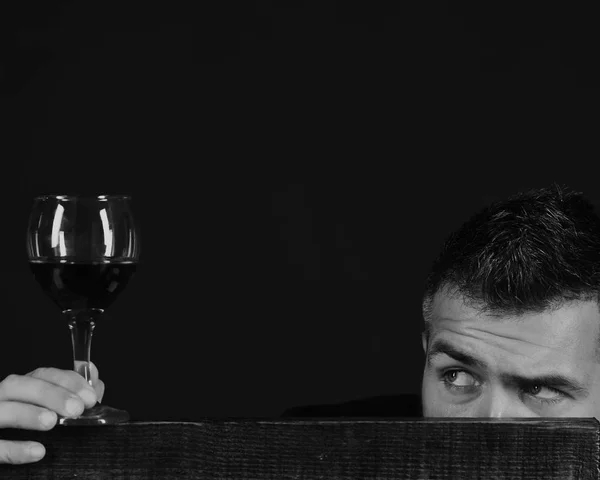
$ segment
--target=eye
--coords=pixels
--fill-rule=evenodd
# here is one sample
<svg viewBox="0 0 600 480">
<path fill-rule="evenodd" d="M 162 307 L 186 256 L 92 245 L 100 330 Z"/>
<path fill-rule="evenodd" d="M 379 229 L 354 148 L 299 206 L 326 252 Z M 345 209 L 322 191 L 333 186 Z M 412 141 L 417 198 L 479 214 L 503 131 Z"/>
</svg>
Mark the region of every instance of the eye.
<svg viewBox="0 0 600 480">
<path fill-rule="evenodd" d="M 551 387 L 540 385 L 533 385 L 526 389 L 526 393 L 537 400 L 543 403 L 548 403 L 550 404 L 559 402 L 565 398 L 565 394 L 558 390 Z"/>
<path fill-rule="evenodd" d="M 467 371 L 459 369 L 451 369 L 442 374 L 441 378 L 448 390 L 464 393 L 469 392 L 474 388 L 479 387 L 479 382 Z"/>
<path fill-rule="evenodd" d="M 453 385 L 458 386 L 471 386 L 473 383 L 473 377 L 465 371 L 457 370 L 452 370 L 446 373 L 446 377 Z"/>
</svg>

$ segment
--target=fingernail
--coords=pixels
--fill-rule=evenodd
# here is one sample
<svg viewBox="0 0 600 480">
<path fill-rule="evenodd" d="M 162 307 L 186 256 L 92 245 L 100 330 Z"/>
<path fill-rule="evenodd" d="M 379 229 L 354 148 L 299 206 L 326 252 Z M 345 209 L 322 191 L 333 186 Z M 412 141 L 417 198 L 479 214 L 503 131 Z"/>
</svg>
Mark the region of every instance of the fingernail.
<svg viewBox="0 0 600 480">
<path fill-rule="evenodd" d="M 45 449 L 42 445 L 38 444 L 34 444 L 29 447 L 29 455 L 31 459 L 37 460 L 41 459 L 44 455 L 45 453 Z"/>
<path fill-rule="evenodd" d="M 69 415 L 74 416 L 78 415 L 83 412 L 81 411 L 83 410 L 82 406 L 82 402 L 80 399 L 76 398 L 70 398 L 66 403 L 66 409 Z"/>
<path fill-rule="evenodd" d="M 40 422 L 44 427 L 48 428 L 52 426 L 56 423 L 57 419 L 57 418 L 55 413 L 51 411 L 45 411 L 41 413 L 39 418 Z"/>
</svg>

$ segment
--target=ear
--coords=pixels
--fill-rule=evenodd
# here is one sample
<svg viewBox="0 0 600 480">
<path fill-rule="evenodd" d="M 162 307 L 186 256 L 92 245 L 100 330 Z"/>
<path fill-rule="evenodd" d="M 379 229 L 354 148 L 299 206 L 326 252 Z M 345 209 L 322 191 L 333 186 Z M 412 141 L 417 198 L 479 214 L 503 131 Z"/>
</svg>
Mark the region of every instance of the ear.
<svg viewBox="0 0 600 480">
<path fill-rule="evenodd" d="M 428 342 L 428 336 L 426 331 L 423 331 L 422 334 L 422 345 L 423 351 L 425 355 L 427 354 Z"/>
</svg>

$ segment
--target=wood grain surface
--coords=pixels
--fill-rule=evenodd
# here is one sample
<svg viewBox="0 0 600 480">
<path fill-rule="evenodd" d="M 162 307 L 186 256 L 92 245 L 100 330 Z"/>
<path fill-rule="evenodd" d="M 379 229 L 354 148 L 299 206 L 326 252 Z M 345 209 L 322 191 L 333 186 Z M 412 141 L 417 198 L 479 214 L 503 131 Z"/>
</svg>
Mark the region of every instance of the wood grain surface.
<svg viewBox="0 0 600 480">
<path fill-rule="evenodd" d="M 339 419 L 288 419 L 284 420 L 246 419 L 208 420 L 196 423 L 176 422 L 142 422 L 111 426 L 87 427 L 57 427 L 48 432 L 31 432 L 20 430 L 0 430 L 0 439 L 37 439 L 46 445 L 47 455 L 41 462 L 27 465 L 0 465 L 0 479 L 134 479 L 432 479 L 599 479 L 599 423 L 594 419 L 521 419 L 517 420 L 469 419 L 403 419 L 383 420 Z"/>
</svg>

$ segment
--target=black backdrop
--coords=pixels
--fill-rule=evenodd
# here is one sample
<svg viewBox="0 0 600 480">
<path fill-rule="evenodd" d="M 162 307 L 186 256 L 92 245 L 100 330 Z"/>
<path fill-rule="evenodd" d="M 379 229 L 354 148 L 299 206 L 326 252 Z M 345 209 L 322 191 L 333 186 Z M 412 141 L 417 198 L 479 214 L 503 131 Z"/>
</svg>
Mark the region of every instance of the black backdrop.
<svg viewBox="0 0 600 480">
<path fill-rule="evenodd" d="M 3 2 L 0 8 L 1 174 L 2 329 L 0 333 L 0 377 L 48 365 L 71 368 L 69 330 L 29 275 L 24 248 L 24 230 L 33 195 L 50 192 L 131 192 L 142 231 L 144 261 L 136 277 L 96 330 L 92 355 L 107 385 L 106 403 L 129 409 L 134 418 L 191 419 L 207 416 L 270 416 L 294 405 L 343 401 L 372 395 L 419 392 L 422 357 L 420 349 L 420 295 L 428 267 L 445 236 L 485 203 L 525 188 L 561 181 L 597 199 L 598 33 L 593 24 L 591 1 L 566 12 L 546 3 L 418 2 L 289 1 L 199 2 L 29 2 Z"/>
</svg>

